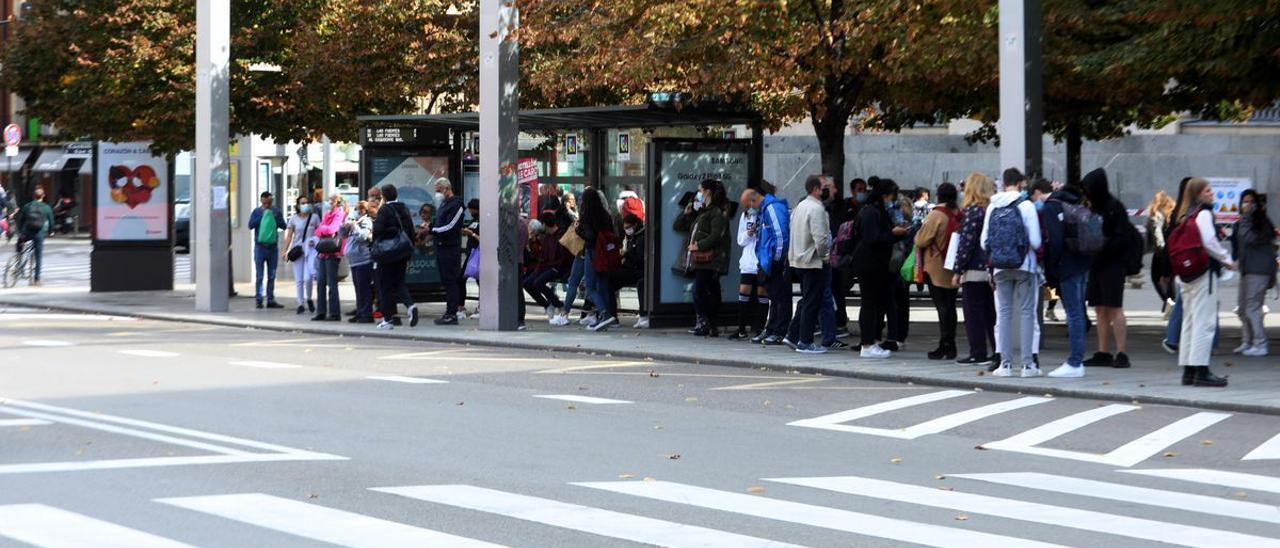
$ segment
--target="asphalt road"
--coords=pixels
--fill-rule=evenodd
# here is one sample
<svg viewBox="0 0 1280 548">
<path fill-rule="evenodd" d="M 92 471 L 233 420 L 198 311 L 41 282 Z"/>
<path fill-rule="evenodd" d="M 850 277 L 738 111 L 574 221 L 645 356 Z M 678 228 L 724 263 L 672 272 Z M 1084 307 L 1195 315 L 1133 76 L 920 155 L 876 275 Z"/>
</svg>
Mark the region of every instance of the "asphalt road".
<svg viewBox="0 0 1280 548">
<path fill-rule="evenodd" d="M 0 311 L 0 546 L 76 546 L 558 546 L 1002 546 L 1280 546 L 1280 423 L 1275 417 L 945 389 L 717 367 L 357 338 L 326 337 L 12 309 Z"/>
</svg>

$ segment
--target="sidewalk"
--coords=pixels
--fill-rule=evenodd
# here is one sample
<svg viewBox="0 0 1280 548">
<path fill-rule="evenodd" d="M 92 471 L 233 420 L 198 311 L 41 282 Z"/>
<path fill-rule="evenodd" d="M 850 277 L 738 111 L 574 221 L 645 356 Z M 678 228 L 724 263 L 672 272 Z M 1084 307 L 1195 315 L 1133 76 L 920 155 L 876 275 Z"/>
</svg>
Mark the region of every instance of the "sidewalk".
<svg viewBox="0 0 1280 548">
<path fill-rule="evenodd" d="M 1228 304 L 1222 304 L 1224 339 L 1213 363 L 1216 373 L 1231 375 L 1231 387 L 1222 389 L 1182 387 L 1175 357 L 1164 352 L 1159 343 L 1165 323 L 1158 313 L 1137 311 L 1130 314 L 1130 355 L 1134 365 L 1130 370 L 1090 369 L 1085 379 L 997 378 L 987 375 L 984 368 L 955 365 L 952 361 L 929 361 L 923 355 L 936 344 L 936 326 L 926 321 L 912 324 L 906 348 L 888 360 L 863 360 L 850 350 L 833 351 L 823 355 L 799 355 L 783 347 L 764 348 L 744 342 L 696 338 L 679 329 L 632 330 L 632 316 L 605 333 L 590 333 L 575 325 L 553 329 L 536 307 L 530 306 L 528 319 L 529 331 L 495 334 L 479 330 L 477 320 L 468 320 L 458 327 L 437 327 L 430 323 L 444 308 L 440 303 L 419 304 L 424 320 L 417 328 L 400 327 L 392 331 L 379 331 L 368 325 L 309 321 L 309 315 L 296 315 L 286 294 L 292 293 L 292 285 L 281 284 L 281 300 L 287 310 L 255 310 L 250 285 L 238 287 L 242 296 L 232 299 L 231 312 L 223 314 L 194 312 L 194 289 L 189 283 L 172 292 L 114 293 L 90 294 L 85 287 L 17 288 L 0 293 L 0 305 L 34 307 L 236 327 L 333 335 L 377 337 L 539 350 L 578 352 L 604 356 L 700 363 L 959 388 L 1157 404 L 1181 405 L 1201 408 L 1280 415 L 1280 357 L 1248 358 L 1225 355 L 1238 341 L 1238 326 Z M 1065 356 L 1065 324 L 1059 323 L 1045 325 L 1041 363 L 1045 372 L 1055 368 Z M 913 319 L 934 320 L 932 308 L 919 303 L 912 310 Z M 351 305 L 350 286 L 344 287 L 343 303 Z M 851 316 L 856 318 L 856 307 L 850 307 Z M 967 347 L 961 336 L 961 353 Z M 1090 353 L 1095 342 L 1089 337 Z"/>
</svg>

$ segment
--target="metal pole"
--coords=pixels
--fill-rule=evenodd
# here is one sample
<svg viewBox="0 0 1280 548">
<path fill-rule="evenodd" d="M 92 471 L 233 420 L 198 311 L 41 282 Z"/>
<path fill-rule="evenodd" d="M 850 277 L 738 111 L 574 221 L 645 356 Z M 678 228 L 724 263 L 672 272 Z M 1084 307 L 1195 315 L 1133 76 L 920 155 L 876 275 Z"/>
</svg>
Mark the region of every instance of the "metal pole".
<svg viewBox="0 0 1280 548">
<path fill-rule="evenodd" d="M 518 11 L 515 0 L 480 0 L 480 140 L 479 163 L 481 212 L 480 273 L 481 316 L 480 325 L 483 330 L 515 330 L 518 322 L 519 272 L 519 220 L 517 183 L 518 127 L 518 50 L 516 42 L 509 37 L 518 27 Z"/>
<path fill-rule="evenodd" d="M 1028 175 L 1041 175 L 1043 158 L 1042 141 L 1043 129 L 1041 31 L 1041 0 L 999 0 L 999 38 L 1000 114 L 999 128 L 1000 138 L 1000 170 L 1016 166 Z"/>
<path fill-rule="evenodd" d="M 333 155 L 334 147 L 329 137 L 326 135 L 322 137 L 322 163 L 324 194 L 326 200 L 337 193 L 336 182 L 336 175 L 333 165 Z"/>
<path fill-rule="evenodd" d="M 196 158 L 192 199 L 192 215 L 196 223 L 196 232 L 192 249 L 197 254 L 196 289 L 196 309 L 207 312 L 225 312 L 229 310 L 228 285 L 230 281 L 228 191 L 230 172 L 229 165 L 229 97 L 230 3 L 218 0 L 197 0 L 197 29 Z"/>
</svg>

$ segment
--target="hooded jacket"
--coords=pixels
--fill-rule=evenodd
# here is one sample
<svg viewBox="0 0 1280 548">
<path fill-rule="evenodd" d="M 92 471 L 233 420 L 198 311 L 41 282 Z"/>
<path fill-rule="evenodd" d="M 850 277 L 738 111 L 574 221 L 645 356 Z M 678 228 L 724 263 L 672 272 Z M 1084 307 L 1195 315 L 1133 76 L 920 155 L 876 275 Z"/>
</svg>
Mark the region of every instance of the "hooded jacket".
<svg viewBox="0 0 1280 548">
<path fill-rule="evenodd" d="M 1051 284 L 1073 276 L 1087 274 L 1093 262 L 1092 257 L 1075 254 L 1066 247 L 1066 239 L 1065 204 L 1078 205 L 1082 204 L 1082 197 L 1064 190 L 1052 193 L 1042 209 L 1046 242 L 1044 271 Z"/>
<path fill-rule="evenodd" d="M 1123 225 L 1130 222 L 1124 205 L 1110 194 L 1108 181 L 1105 171 L 1100 168 L 1087 173 L 1081 182 L 1091 205 L 1091 209 L 1103 218 L 1103 233 L 1105 240 L 1103 247 L 1094 257 L 1093 266 L 1098 269 L 1113 266 L 1123 267 L 1126 262 L 1125 255 L 1130 252 L 1130 243 Z"/>
<path fill-rule="evenodd" d="M 771 194 L 766 194 L 760 208 L 760 217 L 756 250 L 761 273 L 768 275 L 773 272 L 772 267 L 775 263 L 780 263 L 784 261 L 788 252 L 790 243 L 790 222 L 789 207 L 786 201 L 779 199 Z"/>
</svg>

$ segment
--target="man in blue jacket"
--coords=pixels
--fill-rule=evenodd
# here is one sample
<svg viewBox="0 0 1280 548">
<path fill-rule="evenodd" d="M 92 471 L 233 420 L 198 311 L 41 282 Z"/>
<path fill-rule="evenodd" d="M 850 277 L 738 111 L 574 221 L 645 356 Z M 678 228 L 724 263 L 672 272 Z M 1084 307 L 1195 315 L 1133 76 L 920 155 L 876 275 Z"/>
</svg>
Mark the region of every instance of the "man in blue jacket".
<svg viewBox="0 0 1280 548">
<path fill-rule="evenodd" d="M 279 231 L 286 227 L 285 219 L 280 209 L 273 207 L 273 196 L 268 190 L 260 195 L 260 206 L 252 211 L 248 224 L 249 229 L 254 232 L 254 261 L 256 273 L 255 284 L 255 296 L 256 308 L 260 309 L 264 308 L 264 291 L 266 300 L 265 307 L 276 309 L 283 308 L 274 298 L 274 286 L 280 253 L 278 249 Z M 264 273 L 266 280 L 264 290 Z"/>
<path fill-rule="evenodd" d="M 792 314 L 792 287 L 787 262 L 787 256 L 790 244 L 790 216 L 787 202 L 761 190 L 749 188 L 743 192 L 742 202 L 759 211 L 758 237 L 756 245 L 756 252 L 759 263 L 759 276 L 764 278 L 765 287 L 770 301 L 768 319 L 764 329 L 758 336 L 751 338 L 752 342 L 778 346 L 787 334 Z"/>
<path fill-rule="evenodd" d="M 1041 217 L 1046 236 L 1044 268 L 1048 286 L 1056 287 L 1066 312 L 1069 344 L 1069 356 L 1064 364 L 1047 375 L 1051 378 L 1078 378 L 1084 376 L 1083 360 L 1085 349 L 1085 293 L 1087 277 L 1092 263 L 1092 257 L 1075 253 L 1068 246 L 1068 237 L 1074 237 L 1077 228 L 1070 220 L 1072 210 L 1076 208 L 1088 208 L 1082 204 L 1083 190 L 1076 186 L 1070 185 L 1050 195 L 1044 204 Z"/>
</svg>

